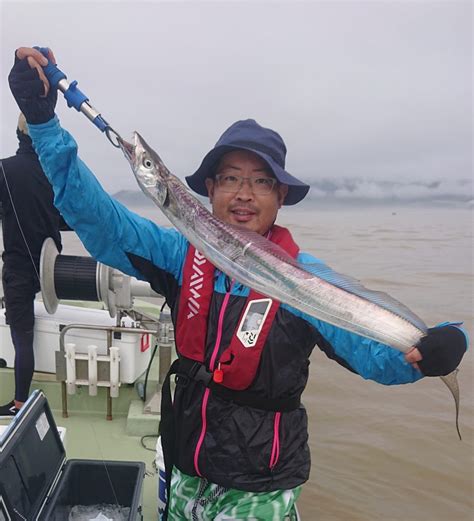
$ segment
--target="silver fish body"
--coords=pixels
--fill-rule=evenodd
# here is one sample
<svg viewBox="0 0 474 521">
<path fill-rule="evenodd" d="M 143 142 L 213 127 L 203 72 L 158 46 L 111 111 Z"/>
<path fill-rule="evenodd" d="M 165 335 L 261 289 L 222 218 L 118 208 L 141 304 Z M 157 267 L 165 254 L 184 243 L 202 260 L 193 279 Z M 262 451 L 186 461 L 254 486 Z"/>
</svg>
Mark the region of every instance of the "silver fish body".
<svg viewBox="0 0 474 521">
<path fill-rule="evenodd" d="M 323 265 L 301 265 L 292 258 L 280 247 L 254 232 L 225 223 L 215 217 L 190 193 L 182 182 L 168 170 L 156 152 L 135 131 L 133 145 L 121 140 L 121 147 L 143 192 L 155 202 L 175 227 L 216 267 L 237 281 L 259 292 L 289 305 L 311 316 L 360 335 L 393 347 L 407 353 L 427 332 L 426 325 L 404 305 L 384 293 L 369 290 L 350 278 L 336 273 Z M 454 397 L 456 408 L 456 427 L 461 440 L 458 423 L 459 405 L 459 390 L 456 370 L 442 378 Z"/>
<path fill-rule="evenodd" d="M 403 352 L 409 351 L 426 333 L 426 327 L 423 322 L 400 303 L 385 294 L 370 291 L 348 278 L 331 271 L 323 265 L 301 265 L 293 259 L 282 249 L 255 232 L 223 222 L 215 217 L 194 197 L 177 177 L 170 173 L 156 152 L 149 147 L 139 134 L 135 132 L 133 145 L 129 145 L 124 151 L 141 188 L 161 209 L 172 223 L 212 264 L 235 280 L 259 292 L 289 305 L 311 316 L 360 335 L 392 346 Z M 326 279 L 315 274 L 321 270 L 329 272 Z M 342 277 L 335 285 L 332 279 Z"/>
</svg>

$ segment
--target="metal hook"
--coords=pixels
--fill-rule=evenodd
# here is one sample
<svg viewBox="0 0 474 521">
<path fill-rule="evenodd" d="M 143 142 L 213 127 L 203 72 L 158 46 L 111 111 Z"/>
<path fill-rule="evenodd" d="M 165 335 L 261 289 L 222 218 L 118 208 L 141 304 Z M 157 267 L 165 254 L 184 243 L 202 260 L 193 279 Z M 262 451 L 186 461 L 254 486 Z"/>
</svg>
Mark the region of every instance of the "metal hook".
<svg viewBox="0 0 474 521">
<path fill-rule="evenodd" d="M 108 126 L 105 129 L 105 133 L 108 139 L 113 146 L 117 148 L 121 148 L 120 144 L 123 140 L 119 134 L 112 128 L 112 127 Z"/>
</svg>

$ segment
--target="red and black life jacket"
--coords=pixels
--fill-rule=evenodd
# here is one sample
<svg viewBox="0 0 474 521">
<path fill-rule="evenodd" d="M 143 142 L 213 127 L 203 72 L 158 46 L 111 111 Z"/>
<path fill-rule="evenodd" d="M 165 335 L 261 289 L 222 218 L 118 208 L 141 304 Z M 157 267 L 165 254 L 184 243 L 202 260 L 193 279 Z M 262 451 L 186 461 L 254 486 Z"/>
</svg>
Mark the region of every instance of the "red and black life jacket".
<svg viewBox="0 0 474 521">
<path fill-rule="evenodd" d="M 249 387 L 255 377 L 264 345 L 280 303 L 254 291 L 250 291 L 230 343 L 218 358 L 212 355 L 209 369 L 214 375 L 214 382 L 233 390 L 240 391 Z M 183 277 L 177 322 L 176 341 L 178 353 L 187 359 L 203 364 L 205 359 L 205 343 L 210 303 L 214 289 L 214 275 L 215 267 L 198 251 L 190 245 L 183 269 Z M 269 240 L 277 244 L 295 259 L 299 250 L 290 233 L 286 228 L 274 225 L 271 230 Z M 258 308 L 257 319 L 258 329 L 245 330 L 246 318 L 252 318 L 251 310 Z M 216 355 L 220 346 L 215 345 Z M 220 340 L 219 335 L 216 345 Z"/>
</svg>

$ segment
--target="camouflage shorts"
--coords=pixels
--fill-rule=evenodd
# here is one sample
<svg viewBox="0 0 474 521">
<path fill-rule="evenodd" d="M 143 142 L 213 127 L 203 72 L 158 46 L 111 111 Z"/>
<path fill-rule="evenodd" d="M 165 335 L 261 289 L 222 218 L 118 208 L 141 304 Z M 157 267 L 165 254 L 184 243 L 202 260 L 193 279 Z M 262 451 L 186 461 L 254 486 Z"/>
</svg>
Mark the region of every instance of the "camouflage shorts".
<svg viewBox="0 0 474 521">
<path fill-rule="evenodd" d="M 301 491 L 301 486 L 288 490 L 259 493 L 255 493 L 229 489 L 213 484 L 202 478 L 189 476 L 174 468 L 172 475 L 169 511 L 168 520 L 174 521 L 294 521 L 298 519 L 294 505 Z"/>
</svg>

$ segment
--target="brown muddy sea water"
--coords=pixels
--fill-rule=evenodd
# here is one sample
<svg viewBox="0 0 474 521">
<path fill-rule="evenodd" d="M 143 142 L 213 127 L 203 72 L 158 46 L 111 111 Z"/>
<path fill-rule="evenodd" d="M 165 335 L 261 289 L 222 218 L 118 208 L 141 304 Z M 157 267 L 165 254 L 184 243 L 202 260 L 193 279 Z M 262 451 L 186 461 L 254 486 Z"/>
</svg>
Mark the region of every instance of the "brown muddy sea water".
<svg viewBox="0 0 474 521">
<path fill-rule="evenodd" d="M 473 369 L 472 349 L 465 358 L 460 371 L 461 405 L 460 426 L 464 441 L 458 441 L 454 421 L 454 403 L 448 390 L 439 378 L 427 378 L 413 385 L 387 387 L 362 379 L 329 360 L 316 348 L 311 358 L 310 379 L 302 400 L 308 410 L 312 459 L 311 477 L 304 487 L 298 506 L 304 521 L 470 521 L 474 520 L 473 485 L 474 462 Z M 407 305 L 431 326 L 444 321 L 463 321 L 470 336 L 474 338 L 472 209 L 394 207 L 321 209 L 314 201 L 303 207 L 282 209 L 278 223 L 290 227 L 301 248 L 322 259 L 336 270 L 360 279 L 367 287 L 387 292 Z M 155 207 L 147 206 L 137 212 L 161 224 L 167 224 L 166 220 Z M 81 247 L 72 235 L 65 240 L 65 254 L 77 254 Z"/>
</svg>

